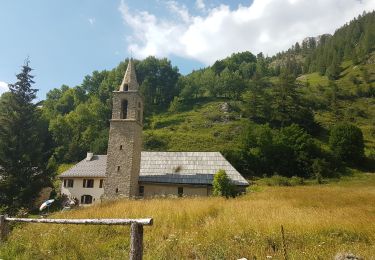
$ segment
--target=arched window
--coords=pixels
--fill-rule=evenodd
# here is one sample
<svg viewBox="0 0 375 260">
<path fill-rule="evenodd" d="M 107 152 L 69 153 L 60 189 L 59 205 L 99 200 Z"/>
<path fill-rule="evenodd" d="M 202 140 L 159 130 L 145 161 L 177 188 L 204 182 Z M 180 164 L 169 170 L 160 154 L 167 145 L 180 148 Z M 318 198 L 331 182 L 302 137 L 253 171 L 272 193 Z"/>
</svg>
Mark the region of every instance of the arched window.
<svg viewBox="0 0 375 260">
<path fill-rule="evenodd" d="M 128 102 L 127 100 L 123 100 L 121 106 L 122 110 L 121 108 L 122 112 L 122 117 L 120 118 L 124 119 L 127 119 L 128 107 Z"/>
<path fill-rule="evenodd" d="M 129 87 L 128 83 L 127 85 L 126 83 L 124 86 L 124 91 L 128 91 Z"/>
<path fill-rule="evenodd" d="M 91 195 L 85 195 L 81 196 L 81 204 L 92 204 L 93 198 Z"/>
</svg>

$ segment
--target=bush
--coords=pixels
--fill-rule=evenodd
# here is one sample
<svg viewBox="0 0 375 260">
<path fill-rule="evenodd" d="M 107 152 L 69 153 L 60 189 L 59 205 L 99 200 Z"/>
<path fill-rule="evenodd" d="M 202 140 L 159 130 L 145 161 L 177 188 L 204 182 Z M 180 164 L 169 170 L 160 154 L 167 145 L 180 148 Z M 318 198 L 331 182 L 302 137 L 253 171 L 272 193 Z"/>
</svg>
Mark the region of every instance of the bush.
<svg viewBox="0 0 375 260">
<path fill-rule="evenodd" d="M 340 123 L 333 127 L 330 132 L 329 143 L 331 149 L 335 156 L 346 162 L 351 163 L 357 163 L 361 162 L 364 156 L 364 143 L 362 131 L 358 127 L 348 123 Z"/>
<path fill-rule="evenodd" d="M 332 171 L 331 171 L 329 163 L 324 159 L 323 159 L 318 158 L 313 160 L 312 169 L 313 173 L 313 177 L 317 180 L 318 183 L 321 183 L 323 177 L 333 177 Z"/>
<path fill-rule="evenodd" d="M 143 146 L 145 149 L 146 150 L 152 150 L 159 151 L 166 150 L 167 144 L 165 140 L 165 137 L 161 136 L 151 133 L 147 134 L 146 133 L 143 137 Z"/>
<path fill-rule="evenodd" d="M 293 186 L 304 185 L 305 183 L 303 178 L 296 176 L 289 178 L 276 174 L 271 177 L 267 178 L 264 179 L 264 183 L 269 186 Z"/>
<path fill-rule="evenodd" d="M 293 176 L 290 180 L 290 182 L 291 186 L 304 185 L 305 183 L 303 178 L 297 176 Z"/>
<path fill-rule="evenodd" d="M 180 97 L 175 96 L 173 100 L 170 103 L 168 110 L 170 112 L 176 112 L 180 110 L 182 106 L 182 102 Z"/>
<path fill-rule="evenodd" d="M 213 195 L 216 196 L 224 196 L 227 198 L 231 196 L 234 196 L 234 186 L 231 182 L 229 178 L 224 170 L 220 170 L 215 174 L 213 182 Z"/>
<path fill-rule="evenodd" d="M 266 184 L 269 186 L 291 186 L 291 184 L 289 178 L 282 176 L 276 174 L 271 177 L 266 179 Z"/>
</svg>

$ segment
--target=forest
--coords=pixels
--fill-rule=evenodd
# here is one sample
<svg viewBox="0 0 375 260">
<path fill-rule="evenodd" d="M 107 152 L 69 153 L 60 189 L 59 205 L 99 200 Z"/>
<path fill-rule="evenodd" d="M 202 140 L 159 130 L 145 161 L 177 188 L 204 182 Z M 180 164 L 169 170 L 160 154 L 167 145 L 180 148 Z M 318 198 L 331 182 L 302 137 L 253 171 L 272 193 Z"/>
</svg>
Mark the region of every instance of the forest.
<svg viewBox="0 0 375 260">
<path fill-rule="evenodd" d="M 216 61 L 213 65 L 184 75 L 166 58 L 149 57 L 143 60 L 135 60 L 137 78 L 145 101 L 144 150 L 187 151 L 191 150 L 220 151 L 246 178 L 280 176 L 313 179 L 321 183 L 323 179 L 342 176 L 352 168 L 367 171 L 374 171 L 375 166 L 375 84 L 375 11 L 361 15 L 337 30 L 334 34 L 307 38 L 284 52 L 268 57 L 262 53 L 254 54 L 250 52 L 235 53 L 225 59 Z M 33 103 L 36 91 L 33 87 L 32 73 L 28 61 L 23 67 L 23 71 L 17 75 L 18 82 L 10 86 L 11 91 L 2 95 L 0 101 L 0 205 L 16 207 L 28 207 L 43 186 L 53 185 L 59 165 L 74 163 L 83 159 L 88 151 L 98 154 L 106 154 L 111 106 L 112 91 L 116 90 L 122 81 L 128 61 L 127 59 L 112 70 L 96 71 L 85 77 L 80 85 L 74 86 L 63 85 L 48 92 L 45 100 L 37 104 Z M 28 178 L 20 177 L 20 169 Z M 11 194 L 15 190 L 22 190 L 17 194 Z M 31 187 L 27 184 L 31 182 L 36 183 Z"/>
</svg>

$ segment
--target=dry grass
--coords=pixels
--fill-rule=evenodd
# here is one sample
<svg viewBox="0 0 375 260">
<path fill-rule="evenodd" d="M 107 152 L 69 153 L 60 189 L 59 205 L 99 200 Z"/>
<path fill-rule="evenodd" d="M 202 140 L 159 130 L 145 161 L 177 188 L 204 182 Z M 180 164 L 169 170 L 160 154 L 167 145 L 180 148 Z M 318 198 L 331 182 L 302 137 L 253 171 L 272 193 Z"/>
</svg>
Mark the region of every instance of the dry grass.
<svg viewBox="0 0 375 260">
<path fill-rule="evenodd" d="M 265 187 L 260 191 L 235 199 L 209 198 L 159 199 L 135 201 L 127 200 L 115 203 L 108 203 L 88 208 L 55 215 L 55 217 L 78 218 L 113 218 L 136 217 L 154 217 L 154 226 L 145 228 L 145 259 L 235 259 L 243 257 L 261 259 L 271 256 L 275 259 L 282 259 L 280 224 L 284 225 L 288 256 L 292 259 L 332 259 L 337 252 L 350 251 L 369 259 L 375 259 L 375 176 L 371 176 L 355 181 L 319 186 L 277 187 Z M 30 224 L 16 227 L 5 246 L 0 248 L 0 258 L 9 259 L 124 259 L 128 258 L 129 242 L 129 227 L 46 225 Z"/>
</svg>

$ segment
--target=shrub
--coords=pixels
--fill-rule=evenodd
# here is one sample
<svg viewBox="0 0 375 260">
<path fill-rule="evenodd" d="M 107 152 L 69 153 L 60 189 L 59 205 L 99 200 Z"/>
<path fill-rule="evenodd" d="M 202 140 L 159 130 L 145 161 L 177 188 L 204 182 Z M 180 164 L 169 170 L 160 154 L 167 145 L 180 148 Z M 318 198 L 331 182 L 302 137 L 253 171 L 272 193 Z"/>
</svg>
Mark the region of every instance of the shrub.
<svg viewBox="0 0 375 260">
<path fill-rule="evenodd" d="M 269 186 L 291 186 L 291 184 L 289 178 L 282 176 L 276 174 L 271 177 L 266 179 L 266 184 Z"/>
<path fill-rule="evenodd" d="M 234 196 L 234 186 L 231 182 L 229 178 L 224 170 L 220 170 L 215 174 L 213 182 L 213 195 L 216 196 L 224 196 L 227 198 L 231 196 Z"/>
<path fill-rule="evenodd" d="M 146 150 L 154 150 L 158 151 L 162 150 L 166 150 L 167 144 L 165 140 L 165 137 L 161 136 L 151 133 L 147 134 L 146 133 L 143 137 L 143 145 Z"/>
<path fill-rule="evenodd" d="M 290 180 L 290 182 L 291 186 L 304 185 L 305 183 L 303 178 L 297 176 L 293 176 Z"/>
<path fill-rule="evenodd" d="M 313 160 L 312 167 L 313 177 L 318 181 L 316 182 L 321 183 L 322 178 L 325 177 L 333 177 L 332 174 L 329 163 L 324 159 L 323 159 L 318 158 Z"/>
<path fill-rule="evenodd" d="M 358 127 L 348 123 L 341 123 L 334 126 L 330 131 L 329 144 L 332 151 L 336 156 L 346 162 L 351 163 L 359 163 L 363 159 L 364 155 L 364 143 L 362 131 Z"/>
<path fill-rule="evenodd" d="M 170 112 L 176 112 L 180 110 L 182 106 L 181 98 L 180 98 L 176 96 L 175 96 L 173 100 L 170 103 L 168 110 Z"/>
<path fill-rule="evenodd" d="M 264 183 L 269 186 L 293 186 L 304 185 L 305 183 L 303 178 L 296 176 L 294 176 L 290 178 L 278 175 L 279 174 L 276 174 L 271 177 L 267 178 L 264 179 Z"/>
</svg>

